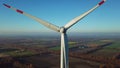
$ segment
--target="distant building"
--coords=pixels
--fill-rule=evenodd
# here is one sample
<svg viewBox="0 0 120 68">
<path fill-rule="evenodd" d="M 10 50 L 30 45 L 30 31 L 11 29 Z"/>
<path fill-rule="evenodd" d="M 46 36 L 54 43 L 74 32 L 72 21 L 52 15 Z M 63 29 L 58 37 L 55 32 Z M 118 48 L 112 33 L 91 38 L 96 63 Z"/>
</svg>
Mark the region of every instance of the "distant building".
<svg viewBox="0 0 120 68">
<path fill-rule="evenodd" d="M 82 48 L 88 48 L 88 46 L 80 45 L 82 46 L 77 47 L 80 48 L 84 49 Z"/>
</svg>

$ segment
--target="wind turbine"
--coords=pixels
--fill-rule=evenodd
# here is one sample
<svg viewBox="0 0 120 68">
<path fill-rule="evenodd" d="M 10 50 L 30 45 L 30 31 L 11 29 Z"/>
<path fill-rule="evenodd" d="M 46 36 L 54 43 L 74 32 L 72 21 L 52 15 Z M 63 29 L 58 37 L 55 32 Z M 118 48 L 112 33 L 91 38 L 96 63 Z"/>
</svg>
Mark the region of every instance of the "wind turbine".
<svg viewBox="0 0 120 68">
<path fill-rule="evenodd" d="M 16 11 L 17 12 L 31 18 L 35 20 L 46 27 L 60 33 L 61 35 L 61 56 L 60 61 L 61 59 L 60 67 L 63 68 L 69 68 L 68 53 L 69 48 L 68 47 L 68 41 L 67 34 L 66 33 L 68 29 L 82 19 L 97 8 L 105 2 L 107 0 L 103 0 L 100 2 L 92 8 L 86 12 L 81 15 L 76 17 L 69 22 L 64 26 L 63 27 L 59 27 L 48 22 L 36 17 L 24 12 L 20 10 L 10 6 L 6 4 L 2 4 L 5 6 L 8 8 L 9 8 Z"/>
</svg>

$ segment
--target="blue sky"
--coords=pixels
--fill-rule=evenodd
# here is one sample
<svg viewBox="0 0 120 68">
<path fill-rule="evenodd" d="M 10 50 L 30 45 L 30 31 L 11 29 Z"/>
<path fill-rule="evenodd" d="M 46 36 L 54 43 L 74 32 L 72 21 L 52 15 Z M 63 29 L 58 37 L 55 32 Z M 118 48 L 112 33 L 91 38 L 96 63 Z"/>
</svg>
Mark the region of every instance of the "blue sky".
<svg viewBox="0 0 120 68">
<path fill-rule="evenodd" d="M 97 4 L 100 0 L 0 0 L 0 35 L 5 34 L 16 34 L 33 33 L 55 32 L 45 27 L 33 20 L 25 16 L 15 12 L 7 8 L 2 5 L 4 3 L 8 4 L 16 8 L 23 10 L 23 11 L 47 21 L 58 26 L 63 26 L 72 19 L 77 16 L 80 15 L 88 10 Z M 86 17 L 80 21 L 69 30 L 69 32 L 78 32 L 83 33 L 85 32 L 90 33 L 95 32 L 116 33 L 120 33 L 120 10 L 119 8 L 120 4 L 120 0 L 107 0 L 107 2 L 90 14 Z"/>
</svg>

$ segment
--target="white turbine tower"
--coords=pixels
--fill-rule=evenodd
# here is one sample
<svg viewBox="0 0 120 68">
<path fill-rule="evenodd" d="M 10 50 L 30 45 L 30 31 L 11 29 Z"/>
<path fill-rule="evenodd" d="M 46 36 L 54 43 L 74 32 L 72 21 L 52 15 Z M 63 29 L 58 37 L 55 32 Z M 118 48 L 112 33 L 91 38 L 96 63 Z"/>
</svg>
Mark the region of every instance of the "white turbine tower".
<svg viewBox="0 0 120 68">
<path fill-rule="evenodd" d="M 10 6 L 6 4 L 2 4 L 5 6 L 8 8 L 9 8 L 16 11 L 17 12 L 31 18 L 37 21 L 46 27 L 53 30 L 58 32 L 61 33 L 61 59 L 59 60 L 61 60 L 60 64 L 60 68 L 69 68 L 68 53 L 68 48 L 69 50 L 68 46 L 69 48 L 68 44 L 68 40 L 67 35 L 66 33 L 68 29 L 79 21 L 93 11 L 105 2 L 107 0 L 103 0 L 100 2 L 95 6 L 86 12 L 81 15 L 76 17 L 76 18 L 73 19 L 64 26 L 63 27 L 59 27 L 52 24 L 48 22 L 36 17 L 24 12 L 20 10 Z"/>
</svg>

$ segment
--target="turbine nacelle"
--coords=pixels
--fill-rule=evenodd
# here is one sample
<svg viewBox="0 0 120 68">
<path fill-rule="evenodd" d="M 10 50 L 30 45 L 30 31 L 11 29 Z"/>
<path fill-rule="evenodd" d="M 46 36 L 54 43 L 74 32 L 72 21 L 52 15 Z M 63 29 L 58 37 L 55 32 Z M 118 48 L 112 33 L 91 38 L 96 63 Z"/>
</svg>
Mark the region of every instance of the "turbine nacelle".
<svg viewBox="0 0 120 68">
<path fill-rule="evenodd" d="M 60 28 L 60 33 L 66 33 L 67 30 L 63 27 Z"/>
</svg>

